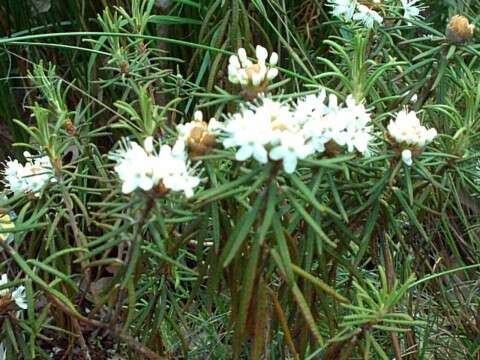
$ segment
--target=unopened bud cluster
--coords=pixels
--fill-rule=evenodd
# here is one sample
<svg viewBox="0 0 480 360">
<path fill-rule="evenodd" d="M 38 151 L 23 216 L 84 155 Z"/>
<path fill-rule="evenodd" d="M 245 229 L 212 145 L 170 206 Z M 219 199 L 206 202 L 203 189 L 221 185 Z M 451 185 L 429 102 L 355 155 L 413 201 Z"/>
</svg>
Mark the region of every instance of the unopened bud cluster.
<svg viewBox="0 0 480 360">
<path fill-rule="evenodd" d="M 256 62 L 252 62 L 247 56 L 247 51 L 243 48 L 238 49 L 237 54 L 239 55 L 233 55 L 229 58 L 228 73 L 229 81 L 235 84 L 240 84 L 240 86 L 248 92 L 255 93 L 259 93 L 264 91 L 270 81 L 274 80 L 278 75 L 278 69 L 275 68 L 278 62 L 278 54 L 274 52 L 271 53 L 269 58 L 268 51 L 263 47 L 259 45 L 256 48 Z"/>
</svg>

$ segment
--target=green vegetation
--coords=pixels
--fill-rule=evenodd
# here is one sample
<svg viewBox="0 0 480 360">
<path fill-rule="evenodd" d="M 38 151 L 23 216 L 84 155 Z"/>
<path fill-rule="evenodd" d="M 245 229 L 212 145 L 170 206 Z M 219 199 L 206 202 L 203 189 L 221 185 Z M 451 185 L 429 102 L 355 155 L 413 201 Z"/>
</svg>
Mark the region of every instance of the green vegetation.
<svg viewBox="0 0 480 360">
<path fill-rule="evenodd" d="M 478 24 L 480 5 L 477 1 L 427 0 L 410 4 L 421 12 L 408 18 L 400 0 L 358 1 L 352 18 L 335 12 L 334 1 L 308 0 L 100 0 L 5 0 L 0 3 L 0 181 L 0 273 L 8 275 L 0 280 L 0 359 L 78 359 L 477 359 L 480 355 L 480 202 L 480 81 L 480 37 L 471 25 Z M 382 17 L 369 28 L 362 15 L 362 5 Z M 258 82 L 263 53 L 256 45 L 266 47 L 269 57 Z M 253 120 L 246 128 L 234 126 L 235 115 L 240 121 Z M 238 49 L 244 48 L 252 63 L 245 65 Z M 178 138 L 188 149 L 178 156 Z M 402 125 L 399 119 L 406 115 L 413 121 Z"/>
</svg>

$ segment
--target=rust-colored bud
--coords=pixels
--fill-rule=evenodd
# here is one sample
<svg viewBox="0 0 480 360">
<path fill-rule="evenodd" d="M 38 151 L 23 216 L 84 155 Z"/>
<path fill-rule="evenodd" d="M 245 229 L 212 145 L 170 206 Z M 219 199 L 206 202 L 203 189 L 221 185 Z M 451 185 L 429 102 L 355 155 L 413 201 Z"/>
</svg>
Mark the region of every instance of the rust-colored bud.
<svg viewBox="0 0 480 360">
<path fill-rule="evenodd" d="M 186 124 L 178 126 L 180 137 L 185 143 L 188 148 L 190 155 L 194 157 L 203 155 L 209 152 L 216 144 L 216 130 L 219 124 L 214 118 L 211 119 L 209 124 L 203 120 L 203 115 L 201 111 L 196 111 L 194 115 L 194 120 Z"/>
<path fill-rule="evenodd" d="M 474 25 L 469 23 L 468 19 L 464 16 L 456 15 L 451 18 L 447 27 L 447 31 L 446 35 L 448 40 L 453 43 L 462 43 L 466 41 L 472 37 L 474 33 L 475 29 Z"/>
<path fill-rule="evenodd" d="M 70 136 L 74 136 L 76 133 L 76 129 L 73 123 L 70 119 L 67 119 L 64 126 L 66 131 Z"/>
<path fill-rule="evenodd" d="M 120 71 L 122 75 L 127 76 L 129 75 L 129 63 L 126 61 L 124 61 L 120 63 Z"/>
<path fill-rule="evenodd" d="M 189 135 L 187 138 L 187 144 L 190 150 L 191 156 L 200 156 L 205 154 L 215 145 L 216 141 L 215 135 L 209 132 L 207 123 L 203 121 L 195 121 L 195 125 L 191 130 Z"/>
<path fill-rule="evenodd" d="M 164 184 L 162 180 L 160 183 L 156 185 L 153 189 L 153 193 L 157 196 L 161 197 L 166 195 L 169 191 L 169 190 Z"/>
<path fill-rule="evenodd" d="M 6 313 L 10 310 L 10 306 L 15 302 L 12 298 L 11 294 L 9 293 L 6 294 L 0 298 L 0 315 L 4 315 Z"/>
<path fill-rule="evenodd" d="M 330 158 L 333 157 L 335 157 L 341 154 L 342 150 L 342 149 L 335 141 L 331 140 L 325 144 L 325 155 Z"/>
</svg>

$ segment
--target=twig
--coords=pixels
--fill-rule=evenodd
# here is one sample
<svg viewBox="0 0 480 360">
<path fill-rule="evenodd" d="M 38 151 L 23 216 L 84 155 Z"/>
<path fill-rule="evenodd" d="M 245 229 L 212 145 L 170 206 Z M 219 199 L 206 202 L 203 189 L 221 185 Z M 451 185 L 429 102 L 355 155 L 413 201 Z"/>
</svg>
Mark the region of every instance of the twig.
<svg viewBox="0 0 480 360">
<path fill-rule="evenodd" d="M 381 244 L 383 248 L 383 253 L 384 257 L 387 276 L 387 283 L 388 291 L 392 290 L 394 279 L 394 272 L 393 259 L 383 233 L 379 234 Z M 390 333 L 394 352 L 396 360 L 400 360 L 402 359 L 400 343 L 399 342 L 398 335 L 395 331 Z"/>
<path fill-rule="evenodd" d="M 155 205 L 155 199 L 151 196 L 148 201 L 146 206 L 142 212 L 139 220 L 138 225 L 134 232 L 130 246 L 124 262 L 124 267 L 127 273 L 130 266 L 131 266 L 130 262 L 135 251 L 136 247 L 140 245 L 138 239 L 144 225 L 151 211 Z M 121 310 L 125 297 L 126 289 L 122 286 L 118 292 L 117 300 L 117 304 L 113 315 L 110 322 L 111 326 L 115 326 L 115 322 L 116 322 Z"/>
<path fill-rule="evenodd" d="M 82 323 L 84 323 L 93 327 L 102 328 L 113 337 L 118 339 L 127 344 L 130 349 L 142 355 L 151 360 L 167 360 L 167 358 L 159 355 L 154 352 L 130 336 L 123 334 L 120 328 L 114 327 L 109 326 L 109 325 L 99 321 L 87 318 L 79 314 L 73 312 L 66 306 L 60 301 L 50 294 L 46 294 L 49 299 L 63 312 L 69 316 L 77 320 Z"/>
<path fill-rule="evenodd" d="M 295 360 L 298 360 L 299 358 L 298 352 L 296 350 L 295 345 L 292 338 L 285 315 L 282 308 L 277 296 L 271 289 L 268 289 L 271 298 L 274 304 L 274 308 L 284 333 L 284 337 L 292 355 Z"/>
</svg>

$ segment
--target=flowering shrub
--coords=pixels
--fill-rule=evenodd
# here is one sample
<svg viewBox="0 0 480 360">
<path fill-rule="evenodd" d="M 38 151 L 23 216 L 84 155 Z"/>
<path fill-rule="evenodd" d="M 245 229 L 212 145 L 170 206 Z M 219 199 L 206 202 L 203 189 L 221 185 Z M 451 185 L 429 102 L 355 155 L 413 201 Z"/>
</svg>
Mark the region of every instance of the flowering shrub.
<svg viewBox="0 0 480 360">
<path fill-rule="evenodd" d="M 127 5 L 114 1 L 106 10 L 93 3 L 76 13 L 44 5 L 42 9 L 68 28 L 40 27 L 35 6 L 26 8 L 38 24 L 25 29 L 13 10 L 5 23 L 16 24 L 0 42 L 9 60 L 3 114 L 6 120 L 0 135 L 8 140 L 2 150 L 0 213 L 0 358 L 51 359 L 188 359 L 384 359 L 419 358 L 474 359 L 478 354 L 478 278 L 480 260 L 478 224 L 480 183 L 478 153 L 479 144 L 478 47 L 474 22 L 480 6 L 471 4 L 460 11 L 451 4 L 413 0 L 243 1 L 170 1 L 132 0 Z M 28 72 L 23 61 L 18 48 L 29 52 Z"/>
</svg>

